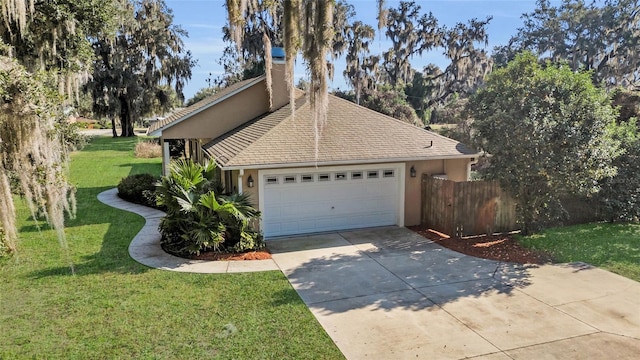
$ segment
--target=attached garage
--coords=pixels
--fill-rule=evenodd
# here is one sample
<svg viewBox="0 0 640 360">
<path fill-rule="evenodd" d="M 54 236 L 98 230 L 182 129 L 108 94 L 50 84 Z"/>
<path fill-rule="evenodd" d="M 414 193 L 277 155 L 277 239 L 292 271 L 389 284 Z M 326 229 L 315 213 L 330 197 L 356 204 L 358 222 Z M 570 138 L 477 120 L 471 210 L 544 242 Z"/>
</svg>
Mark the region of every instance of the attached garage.
<svg viewBox="0 0 640 360">
<path fill-rule="evenodd" d="M 445 174 L 453 181 L 468 180 L 471 164 L 478 156 L 477 152 L 456 141 L 371 110 L 332 95 L 328 96 L 326 118 L 319 122 L 318 113 L 302 90 L 295 90 L 295 114 L 286 79 L 284 59 L 274 57 L 271 73 L 272 84 L 268 88 L 265 75 L 232 85 L 152 126 L 148 134 L 161 137 L 165 142 L 163 163 L 166 171 L 169 161 L 167 141 L 171 139 L 198 139 L 204 156 L 215 161 L 223 172 L 222 179 L 227 190 L 247 194 L 262 213 L 261 221 L 253 225 L 268 238 L 273 237 L 389 225 L 418 225 L 421 220 L 421 174 Z"/>
<path fill-rule="evenodd" d="M 348 167 L 304 168 L 269 170 L 259 171 L 260 197 L 259 203 L 262 214 L 261 229 L 266 237 L 271 237 L 369 227 L 395 225 L 403 226 L 404 218 L 404 163 L 395 163 Z"/>
</svg>

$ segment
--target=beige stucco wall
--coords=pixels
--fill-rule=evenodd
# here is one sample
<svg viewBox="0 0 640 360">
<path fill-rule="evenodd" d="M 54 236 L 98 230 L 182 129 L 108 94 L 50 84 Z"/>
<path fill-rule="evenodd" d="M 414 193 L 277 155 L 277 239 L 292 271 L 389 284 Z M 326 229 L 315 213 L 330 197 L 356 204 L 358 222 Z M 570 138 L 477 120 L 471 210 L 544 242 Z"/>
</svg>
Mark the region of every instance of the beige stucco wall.
<svg viewBox="0 0 640 360">
<path fill-rule="evenodd" d="M 257 210 L 259 207 L 259 182 L 258 171 L 254 169 L 251 170 L 245 170 L 243 178 L 243 185 L 242 183 L 243 193 L 250 194 L 251 200 Z M 248 184 L 248 179 L 250 175 L 254 182 L 254 187 L 249 189 Z"/>
<path fill-rule="evenodd" d="M 470 159 L 450 159 L 445 161 L 444 168 L 444 173 L 447 174 L 449 180 L 459 182 L 464 181 L 468 181 L 470 176 L 469 169 Z"/>
<path fill-rule="evenodd" d="M 419 225 L 421 220 L 421 177 L 423 173 L 432 175 L 435 174 L 444 174 L 444 160 L 431 160 L 425 161 L 407 162 L 405 170 L 405 226 Z M 412 166 L 415 167 L 416 173 L 416 177 L 410 177 L 410 170 Z"/>
<path fill-rule="evenodd" d="M 286 65 L 282 62 L 278 62 L 274 61 L 271 71 L 272 77 L 272 106 L 271 111 L 276 110 L 283 106 L 288 104 L 290 99 L 288 88 L 288 85 L 286 81 Z"/>
<path fill-rule="evenodd" d="M 253 86 L 209 108 L 191 116 L 188 120 L 174 125 L 163 131 L 162 136 L 165 139 L 186 139 L 215 138 L 239 126 L 249 120 L 257 117 L 263 114 L 269 110 L 269 102 L 265 82 L 261 81 Z"/>
</svg>

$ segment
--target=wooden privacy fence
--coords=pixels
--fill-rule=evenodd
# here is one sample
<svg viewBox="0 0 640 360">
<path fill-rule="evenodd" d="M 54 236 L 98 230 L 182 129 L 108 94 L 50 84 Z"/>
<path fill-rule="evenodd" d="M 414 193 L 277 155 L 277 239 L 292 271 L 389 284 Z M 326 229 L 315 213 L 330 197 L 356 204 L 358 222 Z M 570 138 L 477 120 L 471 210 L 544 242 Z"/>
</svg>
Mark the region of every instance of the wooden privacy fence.
<svg viewBox="0 0 640 360">
<path fill-rule="evenodd" d="M 477 181 L 457 182 L 435 178 L 423 173 L 422 182 L 422 224 L 432 229 L 454 236 L 466 236 L 487 234 L 517 230 L 516 217 L 516 204 L 512 197 L 502 190 L 497 182 Z"/>
</svg>

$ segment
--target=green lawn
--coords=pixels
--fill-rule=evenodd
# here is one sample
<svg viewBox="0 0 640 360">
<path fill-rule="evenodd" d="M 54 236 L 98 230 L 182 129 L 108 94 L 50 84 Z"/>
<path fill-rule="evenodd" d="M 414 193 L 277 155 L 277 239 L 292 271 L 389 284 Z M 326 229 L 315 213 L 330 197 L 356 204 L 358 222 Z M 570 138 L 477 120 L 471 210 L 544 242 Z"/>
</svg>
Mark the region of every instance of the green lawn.
<svg viewBox="0 0 640 360">
<path fill-rule="evenodd" d="M 141 217 L 103 205 L 95 197 L 102 191 L 115 187 L 121 178 L 134 173 L 149 172 L 159 174 L 160 159 L 134 159 L 132 150 L 137 139 L 96 138 L 84 150 L 73 155 L 70 178 L 77 187 L 77 218 L 68 221 L 66 231 L 71 259 L 75 265 L 76 275 L 71 275 L 67 260 L 53 231 L 45 229 L 38 231 L 23 203 L 18 201 L 20 236 L 19 253 L 15 258 L 0 261 L 0 359 L 44 358 L 51 359 L 203 359 L 329 359 L 344 358 L 280 272 L 240 274 L 188 274 L 150 269 L 133 261 L 127 254 L 128 244 L 145 222 Z"/>
<path fill-rule="evenodd" d="M 579 261 L 591 264 L 640 282 L 640 224 L 624 224 L 594 223 L 549 229 L 540 234 L 517 238 L 521 244 L 530 248 L 547 251 L 553 254 L 557 262 L 574 262 Z"/>
</svg>

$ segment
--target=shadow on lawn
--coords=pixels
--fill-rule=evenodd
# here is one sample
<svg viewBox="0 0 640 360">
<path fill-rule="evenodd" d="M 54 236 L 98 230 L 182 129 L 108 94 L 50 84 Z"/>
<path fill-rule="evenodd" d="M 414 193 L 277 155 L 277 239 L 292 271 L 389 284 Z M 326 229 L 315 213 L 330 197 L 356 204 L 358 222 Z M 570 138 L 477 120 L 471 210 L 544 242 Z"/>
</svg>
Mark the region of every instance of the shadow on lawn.
<svg viewBox="0 0 640 360">
<path fill-rule="evenodd" d="M 330 256 L 313 257 L 298 265 L 283 271 L 302 299 L 309 307 L 325 313 L 343 313 L 355 309 L 366 308 L 372 311 L 390 311 L 394 309 L 405 309 L 415 311 L 434 308 L 462 298 L 501 295 L 510 296 L 516 289 L 530 286 L 530 270 L 538 265 L 523 265 L 476 258 L 461 254 L 442 247 L 434 243 L 425 243 L 415 244 L 411 250 L 401 255 L 397 250 L 401 248 L 406 249 L 406 242 L 397 242 L 393 244 L 387 241 L 382 247 L 345 254 L 338 253 Z M 281 305 L 290 299 L 290 294 L 286 293 L 274 298 L 274 305 Z M 315 248 L 309 248 L 307 242 L 304 250 L 313 252 Z M 326 248 L 322 243 L 317 248 Z M 396 249 L 389 247 L 397 245 Z M 273 255 L 278 256 L 277 250 Z"/>
<path fill-rule="evenodd" d="M 153 174 L 158 174 L 161 170 L 161 163 L 129 163 L 127 164 L 118 165 L 121 167 L 126 167 L 131 168 L 128 175 L 140 174 L 144 173 Z"/>
<path fill-rule="evenodd" d="M 138 137 L 124 137 L 126 138 L 119 137 L 115 138 L 107 136 L 95 136 L 90 139 L 90 146 L 86 146 L 82 151 L 87 152 L 114 151 L 129 152 L 133 151 L 135 144 L 141 139 Z"/>
<path fill-rule="evenodd" d="M 99 188 L 79 188 L 77 194 L 79 199 L 85 199 L 78 202 L 77 218 L 68 220 L 65 227 L 69 229 L 75 228 L 71 231 L 67 231 L 69 245 L 72 254 L 78 254 L 78 249 L 82 249 L 86 242 L 100 241 L 100 250 L 94 253 L 83 255 L 80 261 L 76 260 L 74 266 L 76 275 L 84 275 L 104 273 L 138 273 L 147 272 L 149 268 L 138 263 L 129 256 L 128 249 L 130 243 L 136 234 L 139 226 L 144 224 L 140 216 L 131 213 L 127 216 L 122 215 L 127 211 L 114 208 L 100 202 L 96 195 L 112 187 L 101 187 Z M 50 276 L 71 275 L 69 266 L 52 267 L 29 273 L 30 277 L 38 278 Z M 102 235 L 89 226 L 108 223 L 107 231 Z M 20 231 L 38 231 L 34 224 L 33 226 L 23 227 Z M 40 223 L 43 229 L 49 229 L 48 225 Z M 84 226 L 88 226 L 86 231 L 80 230 Z M 132 227 L 137 229 L 133 232 Z"/>
</svg>

